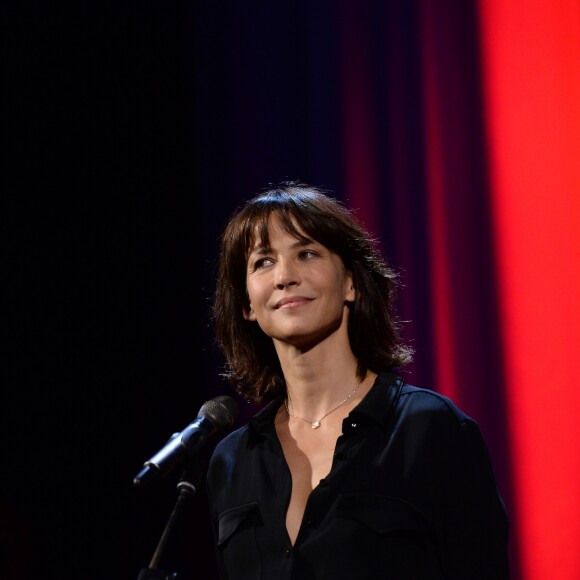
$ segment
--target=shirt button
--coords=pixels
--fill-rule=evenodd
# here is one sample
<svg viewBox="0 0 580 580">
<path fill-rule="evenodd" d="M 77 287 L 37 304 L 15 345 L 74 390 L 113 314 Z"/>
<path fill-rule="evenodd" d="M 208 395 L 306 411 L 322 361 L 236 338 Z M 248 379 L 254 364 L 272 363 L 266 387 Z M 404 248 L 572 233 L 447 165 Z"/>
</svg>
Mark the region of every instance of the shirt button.
<svg viewBox="0 0 580 580">
<path fill-rule="evenodd" d="M 289 548 L 285 550 L 285 555 L 288 559 L 290 557 L 292 553 L 292 549 L 290 548 Z"/>
</svg>

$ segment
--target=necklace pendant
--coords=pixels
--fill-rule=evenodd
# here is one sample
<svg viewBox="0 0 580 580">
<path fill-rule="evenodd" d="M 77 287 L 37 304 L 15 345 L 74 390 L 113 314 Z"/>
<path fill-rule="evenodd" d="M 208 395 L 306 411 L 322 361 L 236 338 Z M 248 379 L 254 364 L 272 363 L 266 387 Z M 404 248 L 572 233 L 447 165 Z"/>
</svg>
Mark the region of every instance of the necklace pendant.
<svg viewBox="0 0 580 580">
<path fill-rule="evenodd" d="M 318 420 L 313 422 L 312 423 L 311 425 L 312 429 L 317 429 L 319 428 L 321 423 Z"/>
</svg>

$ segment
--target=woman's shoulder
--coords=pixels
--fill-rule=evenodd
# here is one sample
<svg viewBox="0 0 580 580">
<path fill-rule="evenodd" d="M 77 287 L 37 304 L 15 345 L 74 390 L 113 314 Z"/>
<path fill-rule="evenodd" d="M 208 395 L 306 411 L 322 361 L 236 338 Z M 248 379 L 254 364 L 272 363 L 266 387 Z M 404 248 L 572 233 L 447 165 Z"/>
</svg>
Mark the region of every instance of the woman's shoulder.
<svg viewBox="0 0 580 580">
<path fill-rule="evenodd" d="M 470 426 L 477 426 L 476 422 L 451 398 L 433 389 L 416 386 L 408 382 L 405 376 L 392 372 L 380 373 L 372 389 L 359 407 L 357 411 L 369 417 L 375 422 L 393 430 L 397 430 L 401 428 L 405 431 L 417 429 L 422 432 L 428 429 L 435 429 L 453 434 Z"/>
<path fill-rule="evenodd" d="M 433 445 L 438 446 L 443 442 L 448 450 L 454 448 L 471 452 L 476 448 L 481 448 L 483 440 L 480 426 L 476 419 L 467 414 L 452 398 L 431 389 L 408 384 L 404 384 L 394 407 L 393 426 L 393 433 L 406 434 L 412 433 L 414 439 L 421 438 L 426 446 Z"/>
<path fill-rule="evenodd" d="M 250 427 L 248 423 L 235 429 L 224 436 L 216 445 L 212 454 L 212 461 L 217 457 L 225 455 L 229 455 L 236 449 L 240 447 L 240 445 L 244 445 L 247 440 Z"/>
<path fill-rule="evenodd" d="M 252 440 L 258 434 L 269 432 L 272 428 L 277 411 L 282 402 L 282 399 L 275 399 L 261 404 L 253 404 L 241 413 L 240 422 L 236 428 L 222 438 L 216 447 L 214 452 L 227 452 L 233 448 Z"/>
<path fill-rule="evenodd" d="M 432 389 L 420 387 L 405 383 L 402 388 L 397 403 L 399 410 L 408 413 L 417 413 L 435 415 L 452 422 L 459 424 L 474 423 L 474 419 L 463 410 L 459 406 L 452 398 Z"/>
</svg>

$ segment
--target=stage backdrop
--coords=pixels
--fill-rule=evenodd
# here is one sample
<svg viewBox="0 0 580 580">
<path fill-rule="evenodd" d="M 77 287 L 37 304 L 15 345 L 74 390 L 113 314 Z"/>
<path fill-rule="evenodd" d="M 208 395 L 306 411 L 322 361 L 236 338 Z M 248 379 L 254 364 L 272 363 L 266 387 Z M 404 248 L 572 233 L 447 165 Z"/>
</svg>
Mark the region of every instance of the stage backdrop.
<svg viewBox="0 0 580 580">
<path fill-rule="evenodd" d="M 481 424 L 511 519 L 513 577 L 527 580 L 576 579 L 580 573 L 580 553 L 575 546 L 580 534 L 580 454 L 578 450 L 580 393 L 574 384 L 580 367 L 580 4 L 573 0 L 512 2 L 484 1 L 343 2 L 334 3 L 300 3 L 300 9 L 242 7 L 223 18 L 220 38 L 214 40 L 227 81 L 217 75 L 213 59 L 204 76 L 202 63 L 200 85 L 208 87 L 210 77 L 224 102 L 218 122 L 229 173 L 199 172 L 201 183 L 222 189 L 225 197 L 247 196 L 259 187 L 286 176 L 332 187 L 378 237 L 383 250 L 401 275 L 400 309 L 417 354 L 407 380 L 449 394 Z M 216 124 L 200 119 L 199 127 L 215 135 Z M 208 100 L 198 110 L 203 117 L 212 107 Z M 246 30 L 253 25 L 261 32 L 254 35 Z M 201 12 L 200 27 L 210 14 Z"/>
<path fill-rule="evenodd" d="M 213 342 L 210 312 L 220 231 L 234 208 L 261 188 L 284 179 L 296 179 L 326 187 L 358 213 L 401 278 L 399 305 L 405 336 L 417 353 L 405 376 L 410 383 L 448 394 L 481 425 L 510 518 L 513 580 L 577 580 L 580 576 L 580 391 L 575 382 L 580 373 L 580 5 L 578 0 L 311 0 L 245 2 L 200 0 L 45 3 L 7 0 L 0 5 L 2 200 L 14 202 L 2 212 L 9 235 L 3 272 L 8 292 L 1 326 L 5 340 L 0 426 L 5 431 L 0 484 L 0 576 L 16 580 L 128 580 L 149 562 L 174 503 L 179 470 L 145 490 L 131 484 L 142 463 L 192 420 L 205 400 L 230 391 L 219 375 L 223 364 Z M 215 579 L 215 563 L 202 481 L 160 565 L 190 578 Z M 241 403 L 241 423 L 255 410 Z"/>
</svg>

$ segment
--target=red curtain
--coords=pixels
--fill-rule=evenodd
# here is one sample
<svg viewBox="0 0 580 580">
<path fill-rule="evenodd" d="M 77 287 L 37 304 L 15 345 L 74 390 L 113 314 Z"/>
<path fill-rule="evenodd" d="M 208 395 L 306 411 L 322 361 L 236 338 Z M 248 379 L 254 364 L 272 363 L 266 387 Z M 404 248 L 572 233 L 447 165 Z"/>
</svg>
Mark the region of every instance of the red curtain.
<svg viewBox="0 0 580 580">
<path fill-rule="evenodd" d="M 507 2 L 484 0 L 480 2 L 486 121 L 489 136 L 490 172 L 497 266 L 499 276 L 509 424 L 514 461 L 515 506 L 523 573 L 526 580 L 574 580 L 580 578 L 580 420 L 580 391 L 575 384 L 580 373 L 580 2 L 569 0 L 534 0 Z"/>
<path fill-rule="evenodd" d="M 419 335 L 413 381 L 448 394 L 481 424 L 511 517 L 513 577 L 528 580 L 577 580 L 580 576 L 580 416 L 580 391 L 573 380 L 580 375 L 580 2 L 570 0 L 482 1 L 478 2 L 423 0 L 405 7 L 395 2 L 381 8 L 341 3 L 341 95 L 345 196 L 403 270 L 406 286 L 401 296 L 403 317 L 410 321 L 410 335 Z"/>
</svg>

